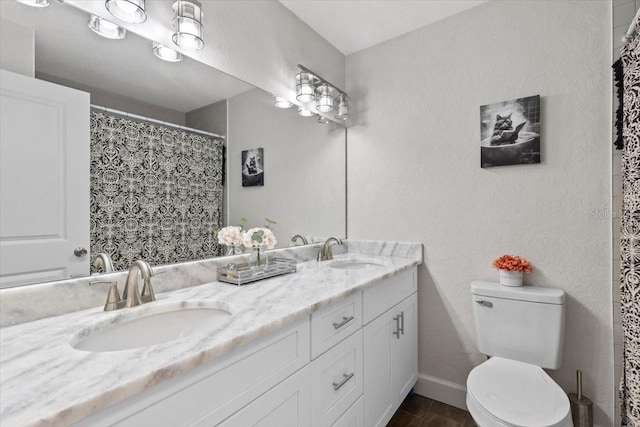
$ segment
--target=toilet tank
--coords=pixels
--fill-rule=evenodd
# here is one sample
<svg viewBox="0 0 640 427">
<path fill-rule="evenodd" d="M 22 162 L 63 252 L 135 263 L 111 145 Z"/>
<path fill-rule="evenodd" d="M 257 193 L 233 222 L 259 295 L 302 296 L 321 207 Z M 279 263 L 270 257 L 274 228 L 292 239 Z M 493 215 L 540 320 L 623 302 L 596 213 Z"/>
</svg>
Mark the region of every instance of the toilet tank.
<svg viewBox="0 0 640 427">
<path fill-rule="evenodd" d="M 472 303 L 476 330 L 477 345 L 481 353 L 490 356 L 496 356 L 519 361 L 550 369 L 558 369 L 561 365 L 564 341 L 565 319 L 565 293 L 560 289 L 533 286 L 513 287 L 503 286 L 497 283 L 480 281 L 471 282 Z"/>
</svg>

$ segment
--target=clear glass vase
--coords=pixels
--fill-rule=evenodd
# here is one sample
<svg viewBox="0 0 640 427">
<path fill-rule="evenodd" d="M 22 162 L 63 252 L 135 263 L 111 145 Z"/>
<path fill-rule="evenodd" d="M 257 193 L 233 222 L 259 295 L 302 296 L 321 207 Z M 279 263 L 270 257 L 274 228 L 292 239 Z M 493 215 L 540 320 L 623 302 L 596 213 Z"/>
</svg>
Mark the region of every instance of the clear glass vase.
<svg viewBox="0 0 640 427">
<path fill-rule="evenodd" d="M 253 250 L 250 255 L 249 263 L 252 267 L 261 268 L 268 266 L 268 257 L 265 252 L 264 248 L 260 246 L 254 246 Z"/>
<path fill-rule="evenodd" d="M 239 255 L 243 253 L 243 249 L 238 246 L 231 244 L 233 245 L 227 245 L 227 249 L 225 255 L 228 256 Z"/>
</svg>

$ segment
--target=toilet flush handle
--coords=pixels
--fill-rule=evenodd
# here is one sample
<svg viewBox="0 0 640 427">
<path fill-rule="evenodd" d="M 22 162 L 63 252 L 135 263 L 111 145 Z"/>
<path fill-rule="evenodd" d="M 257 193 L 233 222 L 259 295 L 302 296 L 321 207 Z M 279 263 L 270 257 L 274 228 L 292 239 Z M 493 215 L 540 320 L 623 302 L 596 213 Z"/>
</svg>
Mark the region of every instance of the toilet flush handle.
<svg viewBox="0 0 640 427">
<path fill-rule="evenodd" d="M 477 303 L 486 307 L 491 308 L 492 308 L 493 305 L 492 302 L 483 300 L 476 300 Z"/>
</svg>

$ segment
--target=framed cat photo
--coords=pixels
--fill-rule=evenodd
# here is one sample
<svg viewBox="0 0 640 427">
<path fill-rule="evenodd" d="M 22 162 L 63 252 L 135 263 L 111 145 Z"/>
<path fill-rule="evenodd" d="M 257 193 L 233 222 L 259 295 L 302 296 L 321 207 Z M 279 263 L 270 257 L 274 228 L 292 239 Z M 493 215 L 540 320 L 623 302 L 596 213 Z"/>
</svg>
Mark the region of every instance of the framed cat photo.
<svg viewBox="0 0 640 427">
<path fill-rule="evenodd" d="M 243 150 L 241 155 L 242 157 L 242 187 L 260 186 L 264 186 L 264 152 L 263 148 L 257 148 L 255 149 Z"/>
<path fill-rule="evenodd" d="M 540 123 L 541 119 L 540 104 L 540 95 L 527 97 L 480 106 L 481 146 L 481 167 L 486 168 L 500 166 L 541 163 L 540 144 Z"/>
</svg>

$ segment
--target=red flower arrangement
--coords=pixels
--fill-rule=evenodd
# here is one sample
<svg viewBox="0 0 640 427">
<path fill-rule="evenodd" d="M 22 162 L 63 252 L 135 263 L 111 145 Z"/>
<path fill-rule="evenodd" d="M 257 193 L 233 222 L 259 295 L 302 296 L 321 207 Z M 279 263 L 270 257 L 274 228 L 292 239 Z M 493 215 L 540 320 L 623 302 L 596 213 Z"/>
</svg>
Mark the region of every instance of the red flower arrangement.
<svg viewBox="0 0 640 427">
<path fill-rule="evenodd" d="M 532 272 L 532 267 L 530 262 L 525 259 L 518 256 L 506 255 L 501 256 L 493 261 L 493 267 L 499 269 L 509 271 Z"/>
</svg>

